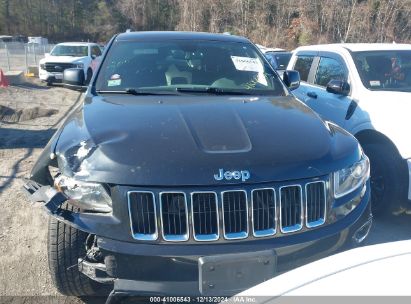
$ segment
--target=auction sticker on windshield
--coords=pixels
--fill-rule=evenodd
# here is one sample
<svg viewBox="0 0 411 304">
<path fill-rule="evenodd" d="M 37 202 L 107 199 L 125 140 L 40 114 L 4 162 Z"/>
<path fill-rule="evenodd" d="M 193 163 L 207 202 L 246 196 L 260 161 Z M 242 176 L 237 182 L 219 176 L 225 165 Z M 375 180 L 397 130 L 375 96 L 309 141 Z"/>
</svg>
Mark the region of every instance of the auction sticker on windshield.
<svg viewBox="0 0 411 304">
<path fill-rule="evenodd" d="M 263 70 L 263 66 L 257 58 L 243 57 L 235 56 L 231 56 L 231 58 L 234 64 L 236 69 L 242 71 L 246 71 L 259 72 Z"/>
<path fill-rule="evenodd" d="M 118 74 L 113 74 L 110 78 L 110 80 L 108 80 L 108 84 L 109 88 L 111 86 L 117 86 L 121 85 L 121 76 Z"/>
</svg>

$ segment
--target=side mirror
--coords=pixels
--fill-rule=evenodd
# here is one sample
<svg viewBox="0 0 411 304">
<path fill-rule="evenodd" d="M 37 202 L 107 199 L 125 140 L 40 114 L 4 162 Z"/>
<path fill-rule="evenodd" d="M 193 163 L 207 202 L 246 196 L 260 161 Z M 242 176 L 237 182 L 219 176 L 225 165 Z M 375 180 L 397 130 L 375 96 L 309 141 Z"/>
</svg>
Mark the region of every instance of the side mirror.
<svg viewBox="0 0 411 304">
<path fill-rule="evenodd" d="M 87 90 L 87 86 L 85 86 L 85 77 L 84 70 L 80 68 L 72 68 L 64 70 L 63 77 L 63 86 L 66 88 L 83 92 Z"/>
<path fill-rule="evenodd" d="M 283 80 L 286 85 L 290 90 L 294 90 L 298 88 L 300 85 L 300 76 L 298 71 L 292 70 L 285 70 L 283 74 Z"/>
<path fill-rule="evenodd" d="M 94 54 L 92 54 L 91 57 L 93 60 L 97 58 L 98 57 Z"/>
<path fill-rule="evenodd" d="M 331 79 L 327 85 L 326 90 L 327 92 L 340 95 L 345 96 L 349 95 L 350 91 L 350 85 L 345 81 L 339 80 L 335 80 Z"/>
<path fill-rule="evenodd" d="M 49 57 L 50 55 L 50 53 L 45 53 L 44 55 L 45 57 Z"/>
</svg>

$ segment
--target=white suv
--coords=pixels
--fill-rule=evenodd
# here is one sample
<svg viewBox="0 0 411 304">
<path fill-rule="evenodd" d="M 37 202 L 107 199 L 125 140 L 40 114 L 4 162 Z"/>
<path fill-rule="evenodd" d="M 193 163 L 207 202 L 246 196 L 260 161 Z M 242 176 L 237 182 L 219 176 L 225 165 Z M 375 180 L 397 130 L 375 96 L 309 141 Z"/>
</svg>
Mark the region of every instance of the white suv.
<svg viewBox="0 0 411 304">
<path fill-rule="evenodd" d="M 98 44 L 93 43 L 73 42 L 65 43 L 57 44 L 52 50 L 50 54 L 46 54 L 46 57 L 40 60 L 39 65 L 39 75 L 40 79 L 48 83 L 49 85 L 55 82 L 61 82 L 63 77 L 64 70 L 68 68 L 82 68 L 86 77 L 86 82 L 89 82 L 93 74 L 93 72 L 99 63 L 102 52 Z"/>
<path fill-rule="evenodd" d="M 354 134 L 371 160 L 371 178 L 373 211 L 379 212 L 389 206 L 405 210 L 402 205 L 411 199 L 411 44 L 403 44 L 331 44 L 300 47 L 295 50 L 287 68 L 299 71 L 302 80 L 299 88 L 293 92 L 298 98 L 309 106 L 325 119 L 332 121 Z M 398 202 L 401 206 L 393 205 Z"/>
</svg>

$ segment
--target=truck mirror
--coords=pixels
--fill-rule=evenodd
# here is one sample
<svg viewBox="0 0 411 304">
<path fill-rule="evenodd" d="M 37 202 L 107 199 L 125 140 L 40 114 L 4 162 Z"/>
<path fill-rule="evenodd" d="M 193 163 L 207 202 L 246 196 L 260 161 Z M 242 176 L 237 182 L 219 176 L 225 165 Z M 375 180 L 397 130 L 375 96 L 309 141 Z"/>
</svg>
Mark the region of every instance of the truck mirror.
<svg viewBox="0 0 411 304">
<path fill-rule="evenodd" d="M 300 84 L 300 76 L 298 71 L 292 70 L 285 70 L 283 76 L 283 80 L 286 85 L 290 90 L 294 90 L 298 88 Z"/>
<path fill-rule="evenodd" d="M 66 88 L 70 89 L 84 92 L 87 88 L 87 86 L 85 86 L 85 77 L 84 70 L 80 68 L 72 68 L 64 70 L 63 77 L 63 86 Z"/>
<path fill-rule="evenodd" d="M 349 95 L 350 91 L 350 86 L 348 83 L 348 82 L 340 80 L 335 80 L 333 79 L 329 81 L 326 88 L 327 92 L 340 95 L 345 96 Z"/>
</svg>

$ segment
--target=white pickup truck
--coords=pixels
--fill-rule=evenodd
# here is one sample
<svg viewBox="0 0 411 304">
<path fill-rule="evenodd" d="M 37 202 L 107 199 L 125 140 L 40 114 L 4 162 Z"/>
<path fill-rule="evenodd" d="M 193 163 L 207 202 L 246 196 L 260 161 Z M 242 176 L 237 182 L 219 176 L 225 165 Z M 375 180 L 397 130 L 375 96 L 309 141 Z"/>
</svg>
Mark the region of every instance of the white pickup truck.
<svg viewBox="0 0 411 304">
<path fill-rule="evenodd" d="M 39 63 L 39 78 L 43 81 L 50 85 L 55 82 L 62 82 L 63 74 L 64 70 L 68 68 L 82 68 L 86 77 L 86 84 L 90 81 L 94 71 L 100 60 L 102 52 L 98 44 L 93 43 L 75 42 L 71 42 L 69 43 L 64 43 L 58 44 L 51 50 L 50 54 L 46 54 L 45 58 L 41 59 Z"/>
<path fill-rule="evenodd" d="M 411 201 L 411 44 L 330 44 L 299 47 L 295 50 L 287 68 L 299 71 L 302 80 L 299 88 L 293 92 L 295 96 L 312 108 L 323 118 L 334 122 L 347 130 L 357 138 L 371 161 L 371 178 L 373 211 L 377 213 L 385 209 L 390 205 L 390 210 L 398 213 L 406 211 L 407 198 Z"/>
</svg>

